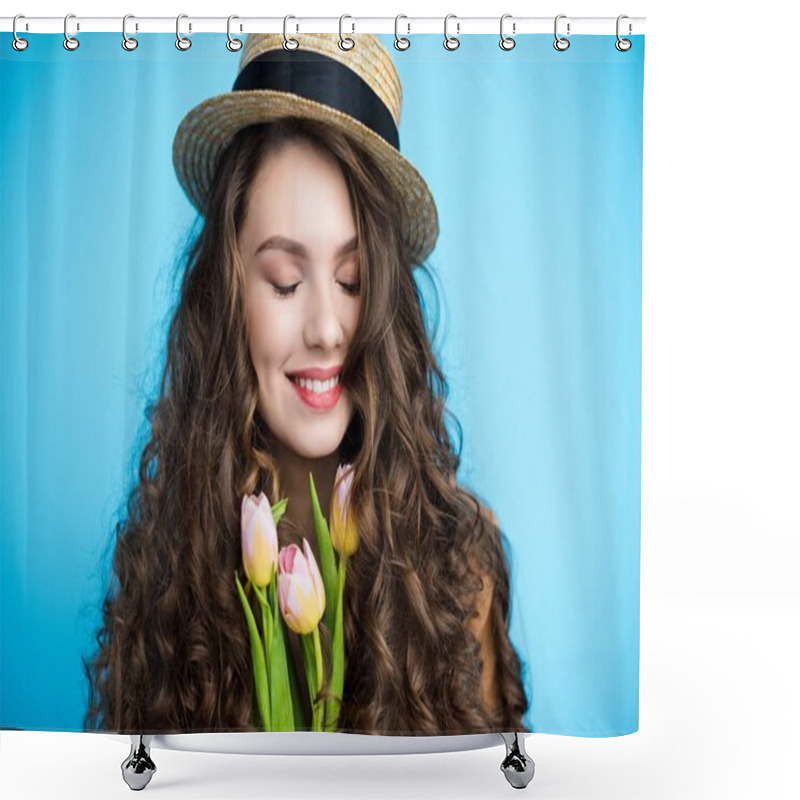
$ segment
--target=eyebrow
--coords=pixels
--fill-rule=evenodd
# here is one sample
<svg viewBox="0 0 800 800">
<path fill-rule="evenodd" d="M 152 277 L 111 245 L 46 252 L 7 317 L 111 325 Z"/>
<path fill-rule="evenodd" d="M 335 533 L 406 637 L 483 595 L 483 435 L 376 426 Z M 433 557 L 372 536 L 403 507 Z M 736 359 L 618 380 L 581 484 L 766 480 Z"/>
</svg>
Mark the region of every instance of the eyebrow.
<svg viewBox="0 0 800 800">
<path fill-rule="evenodd" d="M 297 257 L 304 259 L 308 259 L 308 249 L 298 241 L 279 235 L 273 235 L 260 244 L 255 252 L 253 258 L 263 251 L 274 249 L 285 251 L 291 255 Z M 338 259 L 356 250 L 357 248 L 357 237 L 354 236 L 336 251 L 335 256 Z"/>
</svg>

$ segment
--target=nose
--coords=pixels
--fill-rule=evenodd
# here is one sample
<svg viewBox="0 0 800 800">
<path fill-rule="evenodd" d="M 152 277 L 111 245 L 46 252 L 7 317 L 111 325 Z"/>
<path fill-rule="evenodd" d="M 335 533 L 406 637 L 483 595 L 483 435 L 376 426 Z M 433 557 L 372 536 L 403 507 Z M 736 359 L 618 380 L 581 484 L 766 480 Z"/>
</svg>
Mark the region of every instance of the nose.
<svg viewBox="0 0 800 800">
<path fill-rule="evenodd" d="M 344 331 L 337 304 L 338 298 L 335 297 L 335 285 L 322 281 L 312 287 L 311 298 L 307 311 L 304 330 L 304 335 L 306 346 L 312 348 L 331 350 L 341 346 L 344 339 Z"/>
</svg>

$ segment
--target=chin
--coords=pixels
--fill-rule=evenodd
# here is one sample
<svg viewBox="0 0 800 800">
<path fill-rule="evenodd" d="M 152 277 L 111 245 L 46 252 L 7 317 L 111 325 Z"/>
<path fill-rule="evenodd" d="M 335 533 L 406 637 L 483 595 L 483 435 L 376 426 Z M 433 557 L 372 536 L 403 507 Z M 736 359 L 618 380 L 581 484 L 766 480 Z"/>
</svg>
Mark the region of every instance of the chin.
<svg viewBox="0 0 800 800">
<path fill-rule="evenodd" d="M 331 424 L 329 430 L 319 430 L 315 431 L 311 428 L 300 433 L 296 428 L 291 435 L 281 438 L 285 446 L 301 457 L 312 459 L 324 458 L 336 452 L 340 446 L 346 431 L 345 427 Z"/>
<path fill-rule="evenodd" d="M 287 449 L 300 457 L 308 459 L 318 459 L 328 457 L 337 452 L 343 441 L 353 414 L 352 407 L 346 402 L 326 419 L 319 417 L 310 420 L 303 415 L 288 414 L 273 420 L 271 426 L 269 419 L 265 418 L 268 428 L 273 431 L 276 439 Z"/>
<path fill-rule="evenodd" d="M 340 444 L 343 437 L 339 437 L 337 441 L 330 445 L 321 444 L 317 441 L 312 443 L 300 442 L 290 442 L 287 446 L 301 457 L 309 459 L 317 459 L 327 457 L 336 452 Z"/>
</svg>

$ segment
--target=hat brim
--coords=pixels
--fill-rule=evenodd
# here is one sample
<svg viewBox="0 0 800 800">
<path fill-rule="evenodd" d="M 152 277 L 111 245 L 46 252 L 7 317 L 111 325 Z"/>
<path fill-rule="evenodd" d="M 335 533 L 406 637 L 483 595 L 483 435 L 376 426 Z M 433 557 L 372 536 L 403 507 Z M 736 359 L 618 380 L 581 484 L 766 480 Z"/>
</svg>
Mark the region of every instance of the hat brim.
<svg viewBox="0 0 800 800">
<path fill-rule="evenodd" d="M 357 120 L 328 106 L 290 93 L 272 90 L 252 90 L 229 92 L 207 99 L 187 113 L 178 128 L 173 145 L 173 161 L 178 180 L 194 206 L 201 211 L 211 188 L 214 169 L 221 154 L 236 132 L 250 125 L 274 121 L 288 117 L 302 117 L 325 122 L 356 140 L 375 160 L 381 170 L 396 189 L 402 201 L 401 231 L 409 257 L 414 264 L 421 264 L 432 253 L 438 234 L 438 216 L 433 198 L 425 181 L 409 161 L 379 135 Z"/>
</svg>

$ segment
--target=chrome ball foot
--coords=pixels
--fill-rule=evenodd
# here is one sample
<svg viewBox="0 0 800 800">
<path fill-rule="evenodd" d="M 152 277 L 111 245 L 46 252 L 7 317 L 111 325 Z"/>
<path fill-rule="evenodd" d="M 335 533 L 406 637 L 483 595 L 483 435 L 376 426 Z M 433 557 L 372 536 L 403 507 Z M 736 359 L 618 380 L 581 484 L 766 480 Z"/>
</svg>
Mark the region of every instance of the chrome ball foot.
<svg viewBox="0 0 800 800">
<path fill-rule="evenodd" d="M 524 737 L 514 733 L 501 733 L 506 747 L 506 756 L 500 767 L 509 783 L 513 788 L 524 789 L 534 777 L 535 769 L 534 761 L 526 754 L 524 746 Z"/>
<path fill-rule="evenodd" d="M 133 790 L 142 790 L 148 785 L 157 768 L 150 756 L 150 744 L 154 735 L 131 735 L 131 752 L 121 766 L 123 778 L 128 786 Z"/>
</svg>

